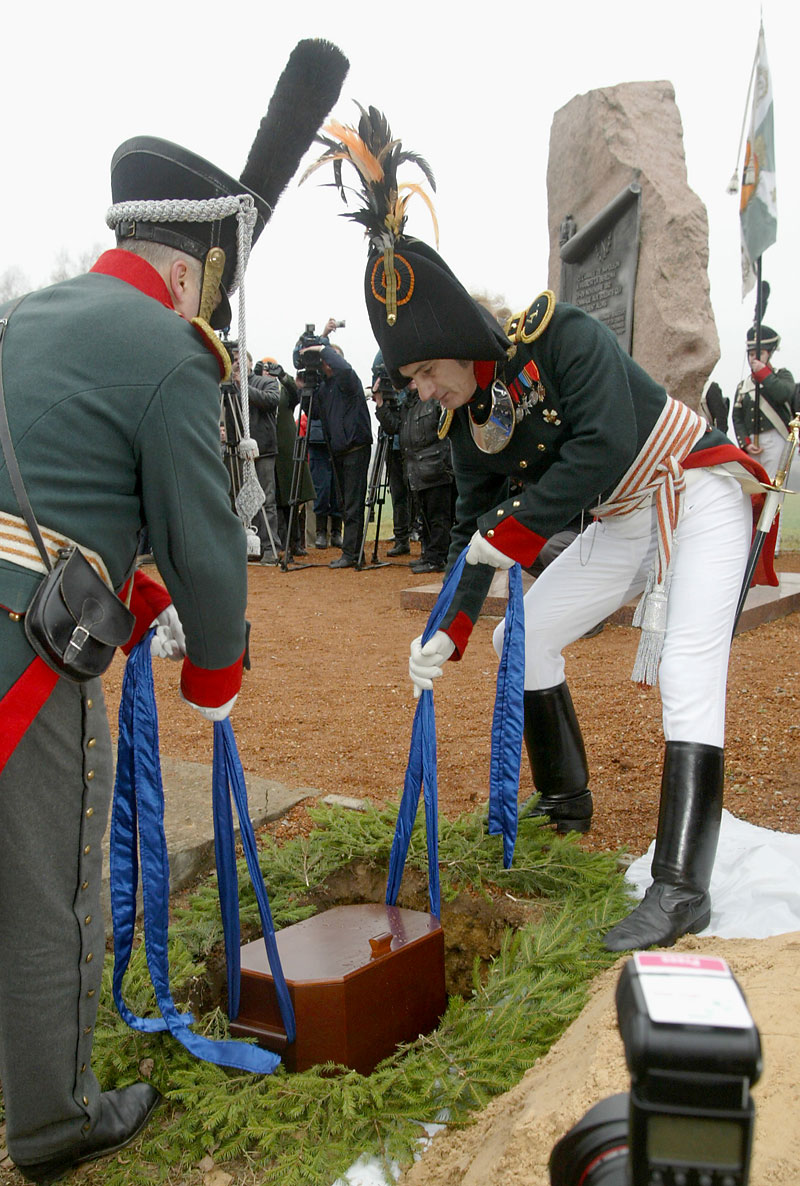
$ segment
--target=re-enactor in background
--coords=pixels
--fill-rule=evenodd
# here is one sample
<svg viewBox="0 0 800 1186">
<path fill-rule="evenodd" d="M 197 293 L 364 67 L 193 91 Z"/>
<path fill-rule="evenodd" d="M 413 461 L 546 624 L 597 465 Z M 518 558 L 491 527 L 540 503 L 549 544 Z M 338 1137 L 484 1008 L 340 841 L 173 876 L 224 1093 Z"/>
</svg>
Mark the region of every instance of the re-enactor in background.
<svg viewBox="0 0 800 1186">
<path fill-rule="evenodd" d="M 288 84 L 293 61 L 300 69 L 299 85 L 288 85 L 291 116 L 276 140 L 269 113 L 259 133 L 272 137 L 265 155 L 257 137 L 240 181 L 179 146 L 148 136 L 124 142 L 112 159 L 113 224 L 119 246 L 102 254 L 89 273 L 28 296 L 10 315 L 4 343 L 3 376 L 11 436 L 36 519 L 54 545 L 69 539 L 100 555 L 118 591 L 131 574 L 143 521 L 166 589 L 136 572 L 132 604 L 138 621 L 130 646 L 158 621 L 157 651 L 182 659 L 181 695 L 211 721 L 225 718 L 240 688 L 245 637 L 246 570 L 244 530 L 229 504 L 227 475 L 219 453 L 219 381 L 227 375 L 226 353 L 198 311 L 221 327 L 230 323 L 229 293 L 241 279 L 237 232 L 258 234 L 339 90 L 346 62 L 333 46 L 337 60 L 335 91 L 323 101 L 316 92 L 304 111 L 302 97 L 309 93 L 307 67 L 291 58 L 281 82 Z M 100 680 L 79 684 L 58 677 L 27 645 L 22 618 L 41 574 L 4 466 L 0 470 L 0 800 L 0 1063 L 8 1152 L 26 1179 L 49 1182 L 77 1163 L 120 1149 L 141 1129 L 160 1096 L 145 1082 L 102 1093 L 90 1064 L 104 952 L 100 899 L 101 849 L 112 785 L 112 754 Z M 222 274 L 212 272 L 212 251 L 225 250 Z M 210 221 L 198 221 L 217 198 Z"/>
<path fill-rule="evenodd" d="M 410 672 L 416 688 L 430 688 L 447 660 L 462 656 L 496 569 L 531 565 L 546 541 L 590 506 L 596 521 L 544 570 L 525 597 L 524 734 L 540 807 L 562 829 L 586 830 L 593 807 L 583 741 L 565 678 L 563 649 L 652 583 L 636 678 L 660 681 L 665 741 L 662 789 L 652 886 L 632 914 L 604 937 L 612 950 L 672 943 L 678 935 L 705 927 L 710 913 L 709 885 L 722 808 L 725 689 L 731 630 L 751 535 L 751 505 L 736 477 L 748 478 L 749 459 L 685 405 L 676 402 L 620 348 L 615 336 L 599 321 L 545 293 L 503 328 L 468 295 L 442 258 L 426 244 L 403 234 L 405 211 L 395 172 L 404 154 L 398 144 L 378 162 L 379 149 L 391 136 L 381 114 L 370 108 L 359 127 L 371 150 L 367 208 L 358 212 L 371 237 L 364 290 L 371 324 L 396 388 L 414 381 L 421 399 L 438 401 L 452 452 L 458 496 L 449 563 L 469 544 L 468 564 L 441 628 L 425 646 L 412 643 Z M 503 626 L 494 637 L 499 650 Z M 520 488 L 510 496 L 512 478 Z"/>
</svg>

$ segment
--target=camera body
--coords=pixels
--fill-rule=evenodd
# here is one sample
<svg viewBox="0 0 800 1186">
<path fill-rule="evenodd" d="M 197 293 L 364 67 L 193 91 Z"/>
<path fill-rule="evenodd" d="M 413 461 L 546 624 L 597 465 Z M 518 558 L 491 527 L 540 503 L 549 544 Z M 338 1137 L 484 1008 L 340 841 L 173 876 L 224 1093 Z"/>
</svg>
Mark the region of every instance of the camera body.
<svg viewBox="0 0 800 1186">
<path fill-rule="evenodd" d="M 762 1072 L 760 1038 L 738 984 L 724 960 L 716 957 L 641 951 L 625 965 L 616 990 L 618 1022 L 631 1078 L 630 1093 L 613 1096 L 592 1108 L 554 1147 L 550 1160 L 551 1186 L 596 1186 L 600 1183 L 616 1186 L 747 1186 L 754 1124 L 754 1106 L 748 1090 Z"/>
<path fill-rule="evenodd" d="M 305 328 L 294 347 L 293 360 L 299 382 L 306 388 L 315 388 L 319 385 L 322 375 L 322 361 L 317 352 L 303 356 L 303 351 L 311 346 L 328 344 L 326 340 L 316 334 L 314 323 L 306 323 Z"/>
</svg>

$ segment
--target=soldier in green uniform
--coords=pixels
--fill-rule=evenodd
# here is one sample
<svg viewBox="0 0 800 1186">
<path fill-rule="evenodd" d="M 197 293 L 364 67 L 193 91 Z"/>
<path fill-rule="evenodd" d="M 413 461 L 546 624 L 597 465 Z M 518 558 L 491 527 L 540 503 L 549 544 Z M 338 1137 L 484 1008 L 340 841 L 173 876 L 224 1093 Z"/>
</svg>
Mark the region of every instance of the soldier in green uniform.
<svg viewBox="0 0 800 1186">
<path fill-rule="evenodd" d="M 621 349 L 615 336 L 600 322 L 545 293 L 502 327 L 468 293 L 435 250 L 404 233 L 406 201 L 397 182 L 397 165 L 407 158 L 431 173 L 417 155 L 404 153 L 379 111 L 362 109 L 360 127 L 330 140 L 322 160 L 350 158 L 364 178 L 365 204 L 353 217 L 366 227 L 371 242 L 364 289 L 371 325 L 396 388 L 413 381 L 422 400 L 437 400 L 442 411 L 441 433 L 451 440 L 458 501 L 448 564 L 466 547 L 468 563 L 441 627 L 425 646 L 415 638 L 408 667 L 416 689 L 431 689 L 445 662 L 462 656 L 495 570 L 533 563 L 545 542 L 589 507 L 593 522 L 537 579 L 525 597 L 524 736 L 541 811 L 563 830 L 587 830 L 593 803 L 583 741 L 565 677 L 564 648 L 638 593 L 645 592 L 642 639 L 633 678 L 660 684 L 665 740 L 661 803 L 651 888 L 633 913 L 604 937 L 612 951 L 673 942 L 679 935 L 704 929 L 710 918 L 709 885 L 721 819 L 725 690 L 730 637 L 752 529 L 751 504 L 740 486 L 764 471 L 686 406 L 677 402 Z"/>
<path fill-rule="evenodd" d="M 788 425 L 794 413 L 795 380 L 790 370 L 784 367 L 773 368 L 772 357 L 780 346 L 780 335 L 768 325 L 761 325 L 757 350 L 756 331 L 754 325 L 747 330 L 746 343 L 747 357 L 750 373 L 738 386 L 735 394 L 732 418 L 736 437 L 743 450 L 757 459 L 771 477 L 775 476 L 786 442 Z M 755 386 L 757 382 L 760 388 L 758 422 L 756 427 Z M 788 481 L 789 488 L 794 488 L 793 481 Z"/>
<path fill-rule="evenodd" d="M 251 238 L 260 232 L 317 128 L 337 96 L 348 63 L 328 43 L 306 42 L 312 61 L 290 60 L 277 91 L 280 134 L 268 112 L 239 180 L 177 145 L 150 136 L 127 141 L 114 154 L 111 171 L 116 248 L 102 254 L 89 273 L 29 295 L 6 316 L 1 369 L 11 438 L 37 521 L 51 550 L 75 541 L 100 564 L 110 586 L 124 594 L 135 562 L 139 532 L 146 522 L 164 587 L 136 571 L 131 604 L 137 622 L 129 647 L 156 624 L 155 652 L 182 659 L 181 694 L 210 721 L 226 718 L 240 689 L 245 644 L 246 566 L 244 526 L 229 506 L 227 477 L 219 451 L 219 382 L 227 376 L 228 356 L 209 324 L 230 324 L 228 296 L 241 281 Z M 58 676 L 29 646 L 24 630 L 24 612 L 44 571 L 3 466 L 0 470 L 0 782 L 0 1067 L 9 1154 L 27 1180 L 49 1182 L 73 1166 L 121 1148 L 142 1128 L 160 1096 L 145 1082 L 102 1093 L 90 1065 L 104 952 L 100 898 L 101 848 L 112 784 L 111 744 L 100 679 L 76 684 Z"/>
</svg>

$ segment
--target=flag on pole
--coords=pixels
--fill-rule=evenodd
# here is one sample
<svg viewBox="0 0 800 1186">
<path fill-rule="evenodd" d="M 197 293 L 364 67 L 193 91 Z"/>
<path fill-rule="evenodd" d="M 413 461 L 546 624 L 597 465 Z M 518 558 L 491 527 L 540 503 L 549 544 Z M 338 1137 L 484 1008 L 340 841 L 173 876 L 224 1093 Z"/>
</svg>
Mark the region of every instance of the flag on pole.
<svg viewBox="0 0 800 1186">
<path fill-rule="evenodd" d="M 777 240 L 777 227 L 775 153 L 773 119 L 773 97 L 762 22 L 759 33 L 752 86 L 752 107 L 743 167 L 740 194 L 741 252 L 743 297 L 753 288 L 756 279 L 755 264 L 764 251 Z"/>
</svg>

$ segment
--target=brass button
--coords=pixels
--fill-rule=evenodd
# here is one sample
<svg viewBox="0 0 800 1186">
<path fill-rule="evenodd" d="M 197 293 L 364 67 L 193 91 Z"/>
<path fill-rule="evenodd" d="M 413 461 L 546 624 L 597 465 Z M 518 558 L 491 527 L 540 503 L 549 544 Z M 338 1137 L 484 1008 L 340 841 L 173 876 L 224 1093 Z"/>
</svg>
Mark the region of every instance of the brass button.
<svg viewBox="0 0 800 1186">
<path fill-rule="evenodd" d="M 501 517 L 505 513 L 504 512 L 503 508 L 499 508 L 496 513 L 497 517 Z"/>
<path fill-rule="evenodd" d="M 87 709 L 92 709 L 93 707 L 93 702 L 92 698 L 88 698 L 86 702 Z"/>
<path fill-rule="evenodd" d="M 22 619 L 22 614 L 12 611 L 7 615 L 11 621 L 17 622 Z"/>
<path fill-rule="evenodd" d="M 96 993 L 96 989 L 91 989 L 87 991 L 87 997 L 89 998 L 93 998 Z"/>
<path fill-rule="evenodd" d="M 90 738 L 87 743 L 87 748 L 91 748 L 95 747 L 97 743 L 96 738 Z"/>
<path fill-rule="evenodd" d="M 91 923 L 92 919 L 91 913 L 85 917 L 85 924 L 88 925 Z"/>
<path fill-rule="evenodd" d="M 85 1073 L 87 1069 L 87 1064 L 83 1063 L 85 1064 L 82 1064 L 80 1069 L 80 1073 Z"/>
<path fill-rule="evenodd" d="M 91 1127 L 91 1123 L 87 1121 L 83 1126 L 82 1124 L 82 1130 L 85 1134 L 89 1132 Z"/>
<path fill-rule="evenodd" d="M 519 507 L 521 505 L 519 500 L 515 500 L 512 505 L 515 509 Z"/>
<path fill-rule="evenodd" d="M 85 814 L 87 818 L 91 818 L 92 817 L 94 813 L 94 808 L 90 807 L 86 810 Z"/>
<path fill-rule="evenodd" d="M 88 781 L 92 780 L 95 776 L 95 771 L 93 770 L 88 770 L 86 776 L 87 781 Z"/>
<path fill-rule="evenodd" d="M 81 884 L 81 889 L 85 891 L 88 887 L 89 885 L 88 881 L 83 881 Z"/>
<path fill-rule="evenodd" d="M 85 1026 L 83 1029 L 83 1033 L 86 1035 L 90 1034 L 92 1031 L 92 1027 L 90 1026 Z"/>
<path fill-rule="evenodd" d="M 84 1096 L 83 1098 L 83 1102 L 84 1106 L 88 1106 L 89 1100 L 88 1102 L 88 1097 Z"/>
<path fill-rule="evenodd" d="M 528 464 L 527 460 L 522 459 L 524 460 L 520 460 L 519 465 L 521 469 L 526 469 Z"/>
<path fill-rule="evenodd" d="M 93 953 L 89 952 L 85 958 L 85 962 L 90 963 L 93 959 Z"/>
<path fill-rule="evenodd" d="M 494 535 L 494 529 L 489 529 L 487 532 L 487 538 L 492 538 Z"/>
<path fill-rule="evenodd" d="M 86 845 L 83 850 L 85 855 L 89 854 L 91 850 L 91 845 Z"/>
<path fill-rule="evenodd" d="M 540 451 L 545 451 L 546 447 L 544 443 L 539 443 L 536 448 Z"/>
</svg>

